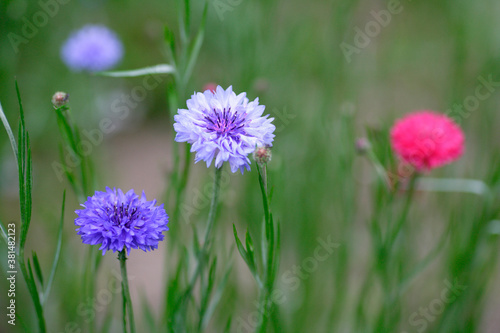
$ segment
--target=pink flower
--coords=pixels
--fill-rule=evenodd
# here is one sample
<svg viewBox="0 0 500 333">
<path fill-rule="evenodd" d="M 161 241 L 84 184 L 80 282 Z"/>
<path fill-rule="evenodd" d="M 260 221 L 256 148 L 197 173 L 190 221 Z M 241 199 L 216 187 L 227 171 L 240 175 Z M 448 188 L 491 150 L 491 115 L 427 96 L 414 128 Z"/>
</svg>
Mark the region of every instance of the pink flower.
<svg viewBox="0 0 500 333">
<path fill-rule="evenodd" d="M 421 110 L 409 114 L 395 123 L 391 130 L 391 145 L 396 154 L 404 161 L 414 166 L 419 171 L 427 171 L 451 162 L 457 159 L 463 154 L 464 148 L 464 135 L 460 127 L 445 115 L 426 110 Z"/>
</svg>

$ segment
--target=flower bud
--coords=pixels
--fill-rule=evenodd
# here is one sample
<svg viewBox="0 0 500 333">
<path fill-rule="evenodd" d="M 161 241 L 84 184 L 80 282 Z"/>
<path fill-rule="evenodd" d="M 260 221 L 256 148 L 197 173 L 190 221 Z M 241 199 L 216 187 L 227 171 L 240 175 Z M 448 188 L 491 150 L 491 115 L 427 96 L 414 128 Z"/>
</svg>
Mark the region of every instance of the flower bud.
<svg viewBox="0 0 500 333">
<path fill-rule="evenodd" d="M 367 138 L 361 137 L 363 138 L 358 138 L 355 145 L 357 153 L 361 155 L 367 152 L 370 148 L 370 143 Z"/>
<path fill-rule="evenodd" d="M 257 147 L 254 152 L 253 155 L 254 160 L 260 165 L 265 164 L 271 161 L 272 156 L 271 152 L 271 148 L 266 146 L 267 147 Z"/>
<path fill-rule="evenodd" d="M 53 95 L 52 99 L 52 103 L 56 109 L 62 106 L 68 102 L 69 98 L 69 94 L 68 94 L 64 92 L 57 92 Z"/>
</svg>

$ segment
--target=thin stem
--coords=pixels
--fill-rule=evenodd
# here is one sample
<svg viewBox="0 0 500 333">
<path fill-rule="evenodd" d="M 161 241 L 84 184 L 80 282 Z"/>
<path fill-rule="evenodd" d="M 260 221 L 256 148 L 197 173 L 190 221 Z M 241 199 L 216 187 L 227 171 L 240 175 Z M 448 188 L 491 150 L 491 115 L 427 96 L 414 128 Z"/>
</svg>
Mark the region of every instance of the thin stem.
<svg viewBox="0 0 500 333">
<path fill-rule="evenodd" d="M 211 203 L 210 209 L 207 222 L 207 227 L 204 239 L 204 243 L 203 248 L 204 251 L 208 249 L 208 245 L 211 231 L 213 227 L 215 220 L 216 210 L 218 202 L 219 191 L 220 187 L 220 180 L 222 172 L 223 166 L 215 169 L 214 188 Z"/>
<path fill-rule="evenodd" d="M 95 279 L 95 272 L 94 267 L 95 267 L 94 263 L 96 255 L 96 247 L 90 245 L 87 258 L 84 267 L 84 293 L 85 299 L 93 299 L 94 295 Z M 95 321 L 95 316 L 89 321 L 88 326 L 89 332 L 96 332 Z"/>
<path fill-rule="evenodd" d="M 263 279 L 264 283 L 259 286 L 259 305 L 262 307 L 263 311 L 259 311 L 260 317 L 258 321 L 261 324 L 256 327 L 255 332 L 259 333 L 263 333 L 267 331 L 268 319 L 272 312 L 274 306 L 271 301 L 270 297 L 274 284 L 275 276 L 275 272 L 278 268 L 278 257 L 276 253 L 279 240 L 279 234 L 277 241 L 275 238 L 274 224 L 271 213 L 268 190 L 267 165 L 258 166 L 259 181 L 261 188 L 263 202 L 263 206 L 265 215 L 263 232 L 262 237 L 263 248 L 264 270 Z M 277 232 L 279 233 L 279 227 Z"/>
<path fill-rule="evenodd" d="M 195 271 L 193 275 L 185 292 L 176 305 L 176 308 L 180 307 L 185 304 L 184 302 L 189 298 L 193 290 L 195 285 L 203 270 L 207 256 L 210 240 L 211 231 L 215 222 L 216 210 L 218 204 L 218 200 L 220 185 L 220 180 L 222 172 L 223 165 L 219 168 L 215 168 L 214 186 L 210 209 L 207 222 L 207 228 L 205 233 L 203 246 L 198 254 L 197 259 L 197 263 Z"/>
<path fill-rule="evenodd" d="M 413 200 L 413 196 L 415 191 L 415 186 L 418 175 L 419 174 L 415 174 L 410 177 L 409 185 L 408 190 L 406 194 L 406 199 L 402 213 L 394 229 L 391 231 L 387 240 L 389 248 L 390 249 L 394 243 L 406 220 L 408 215 L 411 204 Z"/>
<path fill-rule="evenodd" d="M 188 179 L 191 162 L 191 156 L 190 145 L 185 144 L 185 148 L 184 163 L 182 175 L 177 185 L 176 198 L 176 205 L 173 216 L 173 221 L 178 221 L 181 205 L 183 200 L 184 194 Z"/>
<path fill-rule="evenodd" d="M 132 303 L 129 290 L 128 279 L 126 265 L 126 260 L 127 260 L 126 256 L 125 249 L 118 253 L 118 258 L 120 262 L 121 271 L 122 277 L 122 291 L 123 301 L 128 309 L 128 315 L 129 321 L 130 333 L 135 333 L 135 324 L 133 310 Z M 127 332 L 126 325 L 125 311 L 123 320 L 124 324 L 124 332 Z"/>
</svg>

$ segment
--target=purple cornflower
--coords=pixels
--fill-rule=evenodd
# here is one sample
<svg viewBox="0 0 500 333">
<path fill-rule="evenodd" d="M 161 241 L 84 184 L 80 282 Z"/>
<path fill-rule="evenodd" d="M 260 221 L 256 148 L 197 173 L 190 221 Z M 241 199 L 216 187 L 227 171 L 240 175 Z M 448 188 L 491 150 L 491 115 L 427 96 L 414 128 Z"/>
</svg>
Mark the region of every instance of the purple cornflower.
<svg viewBox="0 0 500 333">
<path fill-rule="evenodd" d="M 123 55 L 123 47 L 121 42 L 115 33 L 106 27 L 101 25 L 87 25 L 79 30 L 72 33 L 63 46 L 61 50 L 61 57 L 65 64 L 71 69 L 75 71 L 100 71 L 109 69 L 117 64 L 121 59 Z"/>
<path fill-rule="evenodd" d="M 250 161 L 247 155 L 254 151 L 257 146 L 272 146 L 275 127 L 272 122 L 275 118 L 268 118 L 269 115 L 262 117 L 265 106 L 258 104 L 258 97 L 250 103 L 245 92 L 237 95 L 232 91 L 232 85 L 226 91 L 218 85 L 215 92 L 208 90 L 202 93 L 195 93 L 187 102 L 188 109 L 179 109 L 174 118 L 176 122 L 173 127 L 177 133 L 175 140 L 179 142 L 187 142 L 192 144 L 191 151 L 196 151 L 195 163 L 203 159 L 209 167 L 215 156 L 215 167 L 220 168 L 225 160 L 229 162 L 232 172 L 239 170 L 243 173 L 244 169 L 250 170 Z"/>
<path fill-rule="evenodd" d="M 168 217 L 162 205 L 156 206 L 156 200 L 147 201 L 143 191 L 141 198 L 131 190 L 125 194 L 119 189 L 106 187 L 106 192 L 96 191 L 93 197 L 88 197 L 86 202 L 80 206 L 85 208 L 75 211 L 78 216 L 75 220 L 75 225 L 80 227 L 76 229 L 81 237 L 83 243 L 92 245 L 101 244 L 100 250 L 105 254 L 106 250 L 120 251 L 126 248 L 129 255 L 131 248 L 138 248 L 147 251 L 158 248 L 158 242 L 164 239 L 163 231 L 167 230 Z"/>
</svg>

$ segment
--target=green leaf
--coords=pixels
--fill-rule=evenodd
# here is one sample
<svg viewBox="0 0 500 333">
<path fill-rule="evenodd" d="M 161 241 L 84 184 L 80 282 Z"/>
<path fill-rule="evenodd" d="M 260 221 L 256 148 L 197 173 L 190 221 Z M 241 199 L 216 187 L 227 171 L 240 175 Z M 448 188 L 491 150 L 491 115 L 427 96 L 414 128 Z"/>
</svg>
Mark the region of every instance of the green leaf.
<svg viewBox="0 0 500 333">
<path fill-rule="evenodd" d="M 12 131 L 8 121 L 5 115 L 2 107 L 0 102 L 0 118 L 2 121 L 4 127 L 8 135 L 10 143 L 16 159 L 16 163 L 18 163 L 18 158 L 17 145 Z"/>
<path fill-rule="evenodd" d="M 142 302 L 143 316 L 145 323 L 146 321 L 147 328 L 147 332 L 154 333 L 152 332 L 157 332 L 156 324 L 153 312 L 147 299 L 143 294 L 142 298 Z"/>
<path fill-rule="evenodd" d="M 195 256 L 198 257 L 200 254 L 200 247 L 198 235 L 196 228 L 192 224 L 193 234 L 193 247 Z"/>
<path fill-rule="evenodd" d="M 21 231 L 19 245 L 20 254 L 24 254 L 24 247 L 26 240 L 31 218 L 31 196 L 32 180 L 31 173 L 32 169 L 31 160 L 31 155 L 29 135 L 25 129 L 24 113 L 22 105 L 21 97 L 18 85 L 16 80 L 16 90 L 20 111 L 20 122 L 18 134 L 18 161 L 19 183 L 19 189 L 21 213 Z"/>
<path fill-rule="evenodd" d="M 269 220 L 269 204 L 268 197 L 266 191 L 266 187 L 259 167 L 257 167 L 260 187 L 262 195 L 265 218 L 266 226 Z M 266 228 L 266 234 L 268 233 L 267 226 Z M 268 238 L 269 234 L 265 236 Z"/>
<path fill-rule="evenodd" d="M 0 219 L 0 233 L 6 244 L 7 246 L 8 242 L 8 236 L 7 231 L 2 221 Z"/>
<path fill-rule="evenodd" d="M 216 308 L 219 303 L 223 293 L 226 289 L 228 278 L 232 269 L 232 261 L 228 261 L 229 263 L 226 269 L 226 271 L 222 279 L 219 283 L 215 292 L 205 312 L 204 317 L 202 321 L 202 329 L 206 328 Z"/>
<path fill-rule="evenodd" d="M 258 279 L 258 275 L 256 274 L 255 263 L 252 256 L 246 251 L 239 238 L 238 237 L 236 228 L 234 224 L 233 225 L 233 230 L 236 243 L 239 252 L 241 256 L 247 265 L 253 276 L 254 276 L 258 283 L 261 281 Z"/>
<path fill-rule="evenodd" d="M 233 225 L 233 231 L 237 247 L 240 254 L 243 258 L 244 260 L 247 256 L 247 253 L 238 237 L 236 228 L 234 224 Z"/>
<path fill-rule="evenodd" d="M 55 110 L 56 114 L 57 122 L 63 139 L 75 155 L 78 153 L 77 144 L 75 136 L 75 132 L 64 113 L 62 112 L 67 112 L 70 110 L 67 108 L 59 108 Z"/>
<path fill-rule="evenodd" d="M 42 306 L 49 295 L 57 267 L 58 266 L 62 244 L 63 226 L 65 206 L 66 190 L 64 190 L 62 204 L 61 213 L 58 232 L 56 249 L 49 277 L 43 296 L 41 300 Z"/>
<path fill-rule="evenodd" d="M 187 35 L 189 34 L 190 26 L 190 1 L 188 0 L 184 0 L 184 29 Z"/>
<path fill-rule="evenodd" d="M 465 193 L 475 194 L 480 196 L 484 196 L 486 197 L 490 195 L 491 191 L 487 184 L 480 180 L 472 179 L 444 178 L 421 177 L 417 181 L 416 187 L 419 191 L 440 192 Z"/>
<path fill-rule="evenodd" d="M 39 281 L 41 286 L 43 287 L 43 276 L 42 272 L 37 255 L 35 251 L 32 251 L 33 264 L 36 276 L 37 276 L 38 281 Z"/>
<path fill-rule="evenodd" d="M 216 274 L 217 261 L 217 257 L 215 256 L 209 269 L 208 282 L 207 290 L 209 294 L 215 284 Z"/>
<path fill-rule="evenodd" d="M 188 41 L 188 31 L 186 30 L 185 15 L 185 4 L 181 3 L 184 1 L 177 0 L 176 2 L 177 8 L 177 13 L 179 28 L 181 44 L 182 44 L 182 48 L 184 48 L 184 46 Z"/>
<path fill-rule="evenodd" d="M 105 312 L 104 318 L 102 323 L 100 332 L 103 333 L 109 333 L 110 331 L 111 326 L 113 323 L 114 316 L 113 309 L 115 309 L 111 306 L 107 306 Z"/>
<path fill-rule="evenodd" d="M 246 251 L 248 255 L 250 260 L 253 264 L 255 267 L 255 261 L 254 250 L 253 241 L 250 234 L 248 230 L 247 229 L 246 236 Z"/>
<path fill-rule="evenodd" d="M 229 333 L 231 332 L 232 316 L 230 315 L 226 324 L 224 331 L 224 333 Z"/>
<path fill-rule="evenodd" d="M 280 259 L 281 239 L 280 232 L 281 234 L 281 229 L 279 221 L 276 224 L 276 233 L 275 231 L 276 237 L 275 248 L 274 250 L 273 261 L 271 276 L 271 281 L 274 282 L 276 278 L 277 273 L 279 269 Z"/>
<path fill-rule="evenodd" d="M 159 65 L 132 70 L 120 71 L 105 71 L 94 73 L 97 75 L 112 77 L 135 77 L 148 75 L 165 74 L 171 74 L 175 72 L 175 67 L 171 65 L 167 64 L 159 64 Z"/>
<path fill-rule="evenodd" d="M 189 79 L 192 73 L 202 45 L 203 43 L 207 12 L 208 8 L 208 1 L 206 1 L 205 4 L 201 21 L 200 26 L 189 53 L 188 61 L 185 72 L 184 71 L 183 81 L 186 83 Z"/>
<path fill-rule="evenodd" d="M 175 49 L 176 51 L 175 42 L 175 36 L 171 29 L 167 26 L 165 26 L 164 29 L 164 36 L 166 44 L 169 46 L 169 49 L 174 60 L 175 60 Z"/>
</svg>

